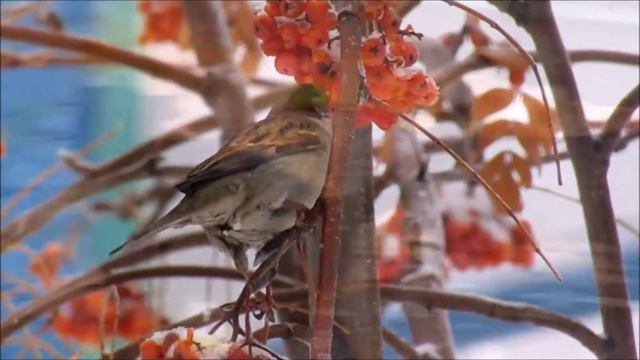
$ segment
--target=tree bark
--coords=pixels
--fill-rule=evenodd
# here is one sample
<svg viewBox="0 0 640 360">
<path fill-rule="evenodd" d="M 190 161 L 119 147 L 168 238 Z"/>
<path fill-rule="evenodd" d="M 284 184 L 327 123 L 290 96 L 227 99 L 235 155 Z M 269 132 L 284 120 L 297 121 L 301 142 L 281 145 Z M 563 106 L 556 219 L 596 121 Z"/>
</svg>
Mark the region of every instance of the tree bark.
<svg viewBox="0 0 640 360">
<path fill-rule="evenodd" d="M 603 357 L 611 359 L 633 359 L 637 358 L 631 313 L 625 281 L 621 250 L 607 179 L 609 156 L 603 149 L 602 144 L 590 135 L 573 72 L 552 11 L 549 1 L 525 2 L 509 2 L 495 1 L 495 5 L 512 16 L 519 25 L 523 26 L 532 37 L 550 83 L 564 131 L 565 139 L 576 177 L 588 234 L 603 326 L 609 345 Z"/>
</svg>

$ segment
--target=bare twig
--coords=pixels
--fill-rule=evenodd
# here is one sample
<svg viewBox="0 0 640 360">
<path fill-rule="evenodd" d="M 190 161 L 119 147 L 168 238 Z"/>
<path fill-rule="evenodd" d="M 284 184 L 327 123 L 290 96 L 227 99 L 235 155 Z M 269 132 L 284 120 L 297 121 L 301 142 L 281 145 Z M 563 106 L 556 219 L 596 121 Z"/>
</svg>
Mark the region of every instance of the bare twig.
<svg viewBox="0 0 640 360">
<path fill-rule="evenodd" d="M 382 327 L 382 334 L 383 338 L 387 344 L 391 346 L 395 351 L 406 359 L 420 359 L 420 354 L 418 353 L 413 345 L 402 338 L 397 334 L 391 330 L 386 327 Z"/>
<path fill-rule="evenodd" d="M 95 57 L 109 60 L 123 64 L 160 78 L 174 82 L 186 88 L 199 92 L 204 91 L 204 78 L 191 72 L 165 62 L 93 39 L 56 31 L 35 29 L 34 28 L 6 25 L 4 23 L 0 25 L 0 37 L 4 39 L 28 42 L 42 45 L 85 53 Z"/>
<path fill-rule="evenodd" d="M 12 220 L 0 230 L 0 252 L 4 252 L 10 247 L 15 245 L 25 237 L 39 229 L 47 223 L 62 209 L 82 199 L 107 189 L 130 181 L 142 179 L 151 176 L 158 176 L 169 175 L 161 169 L 156 167 L 156 163 L 155 159 L 150 159 L 149 161 L 117 173 L 95 179 L 82 179 L 77 181 L 48 200 L 34 208 L 28 212 Z"/>
<path fill-rule="evenodd" d="M 626 124 L 628 123 L 632 115 L 638 107 L 640 103 L 640 85 L 636 85 L 619 103 L 614 110 L 606 122 L 600 136 L 604 152 L 610 154 L 613 150 L 614 146 Z"/>
<path fill-rule="evenodd" d="M 10 68 L 27 67 L 41 67 L 55 65 L 91 65 L 104 63 L 104 60 L 95 58 L 82 54 L 72 54 L 72 55 L 49 52 L 21 53 L 0 49 L 0 67 L 4 69 Z"/>
<path fill-rule="evenodd" d="M 511 35 L 498 24 L 490 18 L 467 6 L 455 0 L 442 0 L 450 5 L 458 8 L 470 14 L 483 21 L 502 34 L 509 43 L 521 54 L 526 58 L 533 72 L 541 92 L 543 102 L 546 108 L 547 122 L 549 134 L 552 144 L 553 152 L 556 157 L 555 164 L 556 164 L 557 180 L 559 185 L 562 185 L 562 177 L 559 159 L 557 157 L 558 152 L 556 139 L 552 124 L 552 118 L 550 108 L 538 69 L 535 61 L 532 57 Z"/>
<path fill-rule="evenodd" d="M 405 286 L 381 285 L 381 295 L 386 301 L 414 302 L 429 308 L 436 307 L 460 311 L 470 312 L 483 315 L 491 318 L 514 322 L 527 322 L 560 331 L 579 341 L 587 348 L 599 357 L 602 353 L 606 346 L 605 340 L 581 323 L 572 319 L 537 306 L 525 303 L 501 301 L 478 295 L 467 295 Z"/>
<path fill-rule="evenodd" d="M 640 55 L 626 52 L 607 50 L 585 49 L 583 50 L 568 50 L 567 53 L 572 63 L 589 62 L 603 62 L 624 65 L 638 66 L 640 62 Z M 472 54 L 464 59 L 437 70 L 431 75 L 438 85 L 442 87 L 454 80 L 469 72 L 483 69 L 498 65 L 485 58 L 476 54 Z M 527 51 L 538 63 L 541 59 L 536 51 Z"/>
<path fill-rule="evenodd" d="M 8 25 L 16 21 L 20 18 L 30 13 L 32 13 L 40 9 L 45 6 L 49 5 L 50 0 L 40 0 L 42 1 L 37 1 L 14 5 L 15 6 L 3 6 L 1 10 L 1 22 Z"/>
<path fill-rule="evenodd" d="M 0 211 L 0 219 L 3 219 L 19 202 L 19 201 L 29 194 L 35 187 L 39 185 L 45 180 L 64 167 L 64 164 L 61 160 L 45 169 L 32 179 L 21 189 L 10 198 L 7 201 Z M 120 129 L 114 129 L 99 137 L 99 138 L 83 147 L 75 152 L 74 155 L 79 156 L 83 156 L 110 140 Z"/>
<path fill-rule="evenodd" d="M 533 185 L 529 188 L 535 190 L 549 194 L 575 203 L 581 205 L 582 203 L 580 199 L 558 192 L 554 190 L 543 187 Z M 615 220 L 620 226 L 626 229 L 631 232 L 634 236 L 640 237 L 640 229 L 635 227 L 626 221 L 617 217 L 616 216 Z"/>
</svg>

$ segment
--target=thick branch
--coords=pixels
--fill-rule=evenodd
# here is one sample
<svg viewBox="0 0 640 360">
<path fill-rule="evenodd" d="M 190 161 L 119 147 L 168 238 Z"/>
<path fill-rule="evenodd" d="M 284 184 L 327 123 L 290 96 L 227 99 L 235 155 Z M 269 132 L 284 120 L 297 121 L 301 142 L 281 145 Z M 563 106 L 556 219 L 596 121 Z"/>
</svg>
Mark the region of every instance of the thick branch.
<svg viewBox="0 0 640 360">
<path fill-rule="evenodd" d="M 620 244 L 611 201 L 607 175 L 609 157 L 590 135 L 576 83 L 550 4 L 546 1 L 517 3 L 496 1 L 495 5 L 512 16 L 516 22 L 525 28 L 533 39 L 550 82 L 563 129 L 568 151 L 571 157 L 575 172 L 588 234 L 604 330 L 611 345 L 601 356 L 608 358 L 636 358 L 635 339 L 625 280 Z"/>
<path fill-rule="evenodd" d="M 341 53 L 340 92 L 337 107 L 332 114 L 332 127 L 333 131 L 332 148 L 326 181 L 322 197 L 325 205 L 324 224 L 320 252 L 316 300 L 312 325 L 312 340 L 310 352 L 310 357 L 314 359 L 330 359 L 336 295 L 337 276 L 339 260 L 343 211 L 344 181 L 350 146 L 353 138 L 353 126 L 355 119 L 355 110 L 358 103 L 359 86 L 361 81 L 359 69 L 360 45 L 362 33 L 360 28 L 361 22 L 359 17 L 352 12 L 342 11 L 339 17 L 339 24 Z"/>
<path fill-rule="evenodd" d="M 560 331 L 581 342 L 584 346 L 597 355 L 602 354 L 605 346 L 605 341 L 584 325 L 572 319 L 537 306 L 523 303 L 501 301 L 482 296 L 451 293 L 405 286 L 397 286 L 387 285 L 381 287 L 381 297 L 387 301 L 410 302 L 417 303 L 428 308 L 436 307 L 451 310 L 470 312 L 501 320 L 515 322 L 526 322 Z"/>
<path fill-rule="evenodd" d="M 222 144 L 227 143 L 253 121 L 253 109 L 247 95 L 243 75 L 233 62 L 233 50 L 223 5 L 221 1 L 188 1 L 184 0 L 183 4 L 192 42 L 198 58 L 199 65 L 208 70 L 202 94 L 204 100 L 215 112 L 222 131 Z"/>
<path fill-rule="evenodd" d="M 203 78 L 191 72 L 150 57 L 143 55 L 97 40 L 57 31 L 50 31 L 31 28 L 0 24 L 0 37 L 4 39 L 28 42 L 42 45 L 85 53 L 98 58 L 102 58 L 123 64 L 160 78 L 174 82 L 186 88 L 199 92 L 203 91 Z"/>
<path fill-rule="evenodd" d="M 640 55 L 626 52 L 607 50 L 585 49 L 583 50 L 570 50 L 566 52 L 569 58 L 572 63 L 587 62 L 598 62 L 613 63 L 623 65 L 639 66 L 640 60 Z M 432 75 L 437 84 L 442 87 L 454 80 L 469 72 L 496 66 L 500 66 L 477 54 L 471 54 L 471 55 L 440 70 L 434 72 Z M 540 62 L 540 57 L 536 51 L 528 51 L 534 60 Z"/>
</svg>

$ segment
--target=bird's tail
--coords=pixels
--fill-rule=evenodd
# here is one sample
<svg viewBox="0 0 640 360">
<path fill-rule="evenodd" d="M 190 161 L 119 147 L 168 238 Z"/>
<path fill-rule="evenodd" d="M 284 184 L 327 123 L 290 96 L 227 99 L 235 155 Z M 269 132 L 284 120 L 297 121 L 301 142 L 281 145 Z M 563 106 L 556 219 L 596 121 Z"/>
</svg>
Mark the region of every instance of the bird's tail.
<svg viewBox="0 0 640 360">
<path fill-rule="evenodd" d="M 110 256 L 118 252 L 124 248 L 143 239 L 148 238 L 166 229 L 173 227 L 178 227 L 184 224 L 185 216 L 185 212 L 180 203 L 166 215 L 134 234 L 121 245 L 114 249 L 109 254 Z"/>
</svg>

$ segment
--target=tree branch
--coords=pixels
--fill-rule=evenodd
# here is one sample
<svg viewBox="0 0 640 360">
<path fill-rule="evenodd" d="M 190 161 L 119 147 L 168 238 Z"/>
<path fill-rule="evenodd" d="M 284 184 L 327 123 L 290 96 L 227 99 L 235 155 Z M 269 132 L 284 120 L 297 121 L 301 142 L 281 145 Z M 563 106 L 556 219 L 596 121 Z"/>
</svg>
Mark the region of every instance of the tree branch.
<svg viewBox="0 0 640 360">
<path fill-rule="evenodd" d="M 435 82 L 441 87 L 443 87 L 452 81 L 457 79 L 466 73 L 491 67 L 500 66 L 487 59 L 474 53 L 462 60 L 454 63 L 439 70 L 434 71 L 432 75 Z M 567 54 L 572 63 L 589 62 L 598 62 L 613 63 L 623 65 L 639 66 L 640 60 L 640 55 L 626 52 L 607 50 L 585 49 L 583 50 L 568 50 Z M 540 62 L 540 57 L 536 51 L 528 51 L 535 61 Z"/>
<path fill-rule="evenodd" d="M 137 180 L 150 176 L 170 175 L 175 176 L 184 176 L 180 168 L 161 168 L 149 167 L 153 161 L 152 156 L 156 156 L 162 151 L 186 141 L 215 127 L 216 122 L 210 117 L 205 117 L 191 122 L 143 143 L 107 162 L 84 172 L 84 177 L 69 186 L 50 199 L 11 221 L 1 229 L 0 252 L 3 252 L 46 224 L 61 210 L 89 196 L 129 181 Z M 254 105 L 258 108 L 264 107 L 290 91 L 290 87 L 284 87 L 254 98 Z"/>
<path fill-rule="evenodd" d="M 26 42 L 85 53 L 95 57 L 109 60 L 129 66 L 156 77 L 174 82 L 183 87 L 199 92 L 204 90 L 204 78 L 193 73 L 162 61 L 93 39 L 56 31 L 50 31 L 24 27 L 0 24 L 0 37 L 4 39 Z"/>
<path fill-rule="evenodd" d="M 317 291 L 314 311 L 312 315 L 312 339 L 310 351 L 310 357 L 314 359 L 331 359 L 332 333 L 333 329 L 340 247 L 344 200 L 344 187 L 346 167 L 353 135 L 353 127 L 361 80 L 359 71 L 360 45 L 362 33 L 361 28 L 361 21 L 358 15 L 348 11 L 342 11 L 339 15 L 339 25 L 341 53 L 340 92 L 337 107 L 332 113 L 332 127 L 333 131 L 332 146 L 327 176 L 322 196 L 325 207 L 323 231 L 320 250 Z"/>
<path fill-rule="evenodd" d="M 605 340 L 600 337 L 587 327 L 579 322 L 572 319 L 537 306 L 525 303 L 501 301 L 482 296 L 461 294 L 404 286 L 383 285 L 381 289 L 381 296 L 385 301 L 413 302 L 429 308 L 436 307 L 451 310 L 470 312 L 501 320 L 515 322 L 526 322 L 560 331 L 577 340 L 598 356 L 602 355 L 605 348 Z"/>
<path fill-rule="evenodd" d="M 638 107 L 640 102 L 640 85 L 636 85 L 627 95 L 626 94 L 616 107 L 606 122 L 604 127 L 600 135 L 600 141 L 602 142 L 603 152 L 608 154 L 612 153 L 615 144 L 620 137 L 621 133 L 625 126 L 629 121 L 632 115 Z"/>
<path fill-rule="evenodd" d="M 573 165 L 583 206 L 583 213 L 587 229 L 604 330 L 611 345 L 601 356 L 605 358 L 636 358 L 635 339 L 628 294 L 626 289 L 620 242 L 614 216 L 607 177 L 609 154 L 603 152 L 601 146 L 597 146 L 589 131 L 575 79 L 549 1 L 525 2 L 511 2 L 493 1 L 495 6 L 512 16 L 518 24 L 524 27 L 531 36 L 535 44 L 551 85 L 559 116 L 563 126 L 565 139 Z"/>
</svg>

